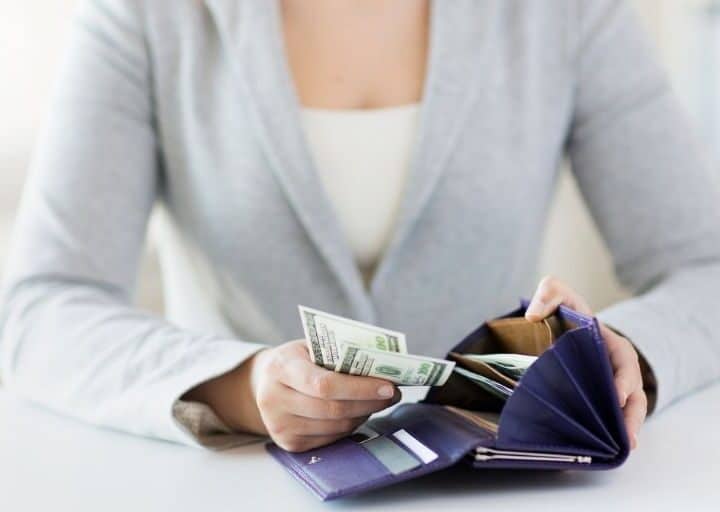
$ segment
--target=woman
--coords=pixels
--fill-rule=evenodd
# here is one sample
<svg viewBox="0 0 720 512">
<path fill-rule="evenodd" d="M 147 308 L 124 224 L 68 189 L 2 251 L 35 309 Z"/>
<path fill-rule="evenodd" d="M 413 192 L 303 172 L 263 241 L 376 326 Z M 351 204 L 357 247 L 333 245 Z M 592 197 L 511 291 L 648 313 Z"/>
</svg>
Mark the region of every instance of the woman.
<svg viewBox="0 0 720 512">
<path fill-rule="evenodd" d="M 414 352 L 439 356 L 483 320 L 515 306 L 518 297 L 531 290 L 541 233 L 561 158 L 567 152 L 582 191 L 613 254 L 620 279 L 638 295 L 597 313 L 610 351 L 618 392 L 633 445 L 647 409 L 647 393 L 658 380 L 657 409 L 720 375 L 720 344 L 712 324 L 716 283 L 720 283 L 719 186 L 624 0 L 569 0 L 552 4 L 501 0 L 438 2 L 411 1 L 93 0 L 85 3 L 23 202 L 5 294 L 2 346 L 3 377 L 10 388 L 34 401 L 94 423 L 181 442 L 224 447 L 268 434 L 288 450 L 305 450 L 345 436 L 369 415 L 394 403 L 400 394 L 385 381 L 331 373 L 310 363 L 300 335 L 296 304 L 301 303 L 407 332 Z M 159 202 L 166 220 L 162 257 L 168 303 L 168 321 L 131 307 L 136 266 L 151 208 Z M 589 306 L 569 285 L 547 277 L 537 287 L 527 317 L 537 322 L 561 303 L 591 314 Z M 644 387 L 637 352 L 649 363 Z"/>
</svg>

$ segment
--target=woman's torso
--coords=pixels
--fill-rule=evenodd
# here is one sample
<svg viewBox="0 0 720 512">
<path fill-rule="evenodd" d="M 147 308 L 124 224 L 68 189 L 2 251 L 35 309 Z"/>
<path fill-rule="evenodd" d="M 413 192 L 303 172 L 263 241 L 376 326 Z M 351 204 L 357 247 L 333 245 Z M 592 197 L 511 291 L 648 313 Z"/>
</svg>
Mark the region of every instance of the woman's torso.
<svg viewBox="0 0 720 512">
<path fill-rule="evenodd" d="M 573 87 L 567 48 L 567 16 L 526 3 L 457 1 L 433 3 L 428 67 L 417 135 L 394 229 L 367 290 L 343 230 L 327 198 L 301 124 L 299 106 L 284 53 L 280 11 L 265 1 L 207 0 L 207 10 L 191 3 L 148 3 L 148 43 L 152 56 L 159 143 L 163 158 L 161 246 L 170 319 L 187 327 L 227 333 L 242 339 L 277 343 L 301 336 L 296 306 L 300 303 L 408 332 L 415 353 L 440 354 L 482 320 L 515 305 L 519 295 L 531 293 L 541 234 L 571 116 Z"/>
</svg>

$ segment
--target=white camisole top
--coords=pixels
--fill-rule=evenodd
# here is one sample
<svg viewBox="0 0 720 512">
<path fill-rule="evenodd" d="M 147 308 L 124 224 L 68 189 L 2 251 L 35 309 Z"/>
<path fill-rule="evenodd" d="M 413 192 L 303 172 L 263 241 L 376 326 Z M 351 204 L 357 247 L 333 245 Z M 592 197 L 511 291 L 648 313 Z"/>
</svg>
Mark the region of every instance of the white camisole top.
<svg viewBox="0 0 720 512">
<path fill-rule="evenodd" d="M 366 110 L 330 110 L 310 108 L 302 108 L 302 121 L 306 139 L 322 183 L 367 285 L 392 236 L 399 211 L 402 196 L 409 171 L 419 117 L 419 103 L 404 106 Z"/>
</svg>

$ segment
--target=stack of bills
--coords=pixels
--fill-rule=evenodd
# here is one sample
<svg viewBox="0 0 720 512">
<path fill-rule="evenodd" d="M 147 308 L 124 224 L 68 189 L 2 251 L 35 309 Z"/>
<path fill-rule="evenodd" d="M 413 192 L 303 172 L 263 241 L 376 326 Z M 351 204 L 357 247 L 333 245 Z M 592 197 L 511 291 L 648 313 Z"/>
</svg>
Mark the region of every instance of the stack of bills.
<svg viewBox="0 0 720 512">
<path fill-rule="evenodd" d="M 495 354 L 462 354 L 463 360 L 487 365 L 507 378 L 502 381 L 491 375 L 483 375 L 465 368 L 455 367 L 454 372 L 466 378 L 489 393 L 503 400 L 507 400 L 512 394 L 517 383 L 531 365 L 537 360 L 536 356 L 517 354 L 499 353 Z"/>
<path fill-rule="evenodd" d="M 359 322 L 299 305 L 300 315 L 310 355 L 316 364 L 334 371 L 354 375 L 371 376 L 387 380 L 400 385 L 413 386 L 442 386 L 452 373 L 455 366 L 455 362 L 434 358 L 407 354 L 406 336 L 402 333 Z"/>
</svg>

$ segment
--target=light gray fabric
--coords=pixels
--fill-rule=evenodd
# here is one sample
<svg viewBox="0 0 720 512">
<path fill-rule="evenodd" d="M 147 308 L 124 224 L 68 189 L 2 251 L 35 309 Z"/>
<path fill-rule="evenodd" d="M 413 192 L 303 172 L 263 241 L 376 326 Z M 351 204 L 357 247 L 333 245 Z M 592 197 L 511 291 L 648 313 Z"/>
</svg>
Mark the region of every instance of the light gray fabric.
<svg viewBox="0 0 720 512">
<path fill-rule="evenodd" d="M 516 307 L 519 297 L 532 294 L 541 234 L 563 154 L 569 154 L 582 191 L 611 250 L 620 279 L 638 295 L 599 313 L 599 318 L 629 336 L 648 359 L 659 380 L 659 408 L 720 376 L 720 336 L 715 329 L 717 286 L 720 282 L 720 187 L 717 174 L 695 138 L 625 0 L 569 0 L 550 2 L 520 0 L 434 1 L 430 64 L 414 162 L 394 237 L 367 292 L 314 169 L 298 121 L 298 106 L 283 54 L 276 6 L 264 0 L 96 0 L 84 2 L 47 129 L 41 140 L 23 201 L 6 285 L 2 330 L 2 372 L 9 388 L 51 408 L 102 425 L 188 443 L 198 440 L 171 415 L 184 391 L 237 365 L 264 344 L 273 345 L 302 336 L 296 306 L 300 303 L 407 332 L 414 352 L 439 356 L 483 320 Z M 137 264 L 149 214 L 154 203 L 162 204 L 165 220 L 162 262 L 167 274 L 168 320 L 131 308 Z"/>
</svg>

